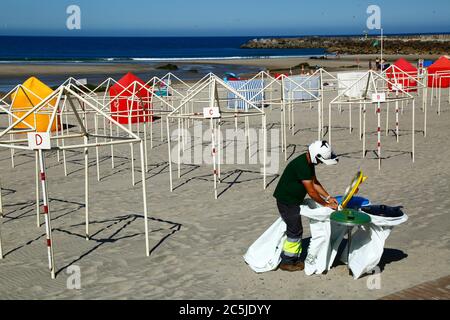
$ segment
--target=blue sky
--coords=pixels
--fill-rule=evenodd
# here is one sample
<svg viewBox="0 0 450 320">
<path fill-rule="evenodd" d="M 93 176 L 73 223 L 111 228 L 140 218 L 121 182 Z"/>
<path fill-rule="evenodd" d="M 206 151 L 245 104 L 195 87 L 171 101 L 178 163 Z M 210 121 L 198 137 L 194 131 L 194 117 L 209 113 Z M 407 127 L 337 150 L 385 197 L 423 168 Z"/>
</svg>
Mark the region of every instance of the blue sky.
<svg viewBox="0 0 450 320">
<path fill-rule="evenodd" d="M 369 1 L 359 0 L 316 0 L 312 1 L 294 0 L 119 0 L 0 0 L 0 35 L 49 35 L 72 36 L 225 36 L 343 34 L 360 34 L 366 29 L 367 7 L 372 4 L 379 5 L 382 11 L 382 23 L 386 33 L 450 32 L 450 0 L 373 0 Z M 74 4 L 81 8 L 81 30 L 67 30 L 66 25 L 67 16 L 66 8 Z"/>
</svg>

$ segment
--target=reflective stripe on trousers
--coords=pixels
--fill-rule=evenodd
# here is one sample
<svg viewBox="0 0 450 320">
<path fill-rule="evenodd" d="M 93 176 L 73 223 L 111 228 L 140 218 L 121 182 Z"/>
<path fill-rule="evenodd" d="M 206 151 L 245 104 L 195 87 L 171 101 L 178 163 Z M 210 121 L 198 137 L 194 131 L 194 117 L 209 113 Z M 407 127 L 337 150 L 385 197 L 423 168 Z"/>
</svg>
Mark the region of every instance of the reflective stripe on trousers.
<svg viewBox="0 0 450 320">
<path fill-rule="evenodd" d="M 299 257 L 302 251 L 301 238 L 297 239 L 289 238 L 287 238 L 284 243 L 283 248 L 283 254 L 288 257 Z"/>
</svg>

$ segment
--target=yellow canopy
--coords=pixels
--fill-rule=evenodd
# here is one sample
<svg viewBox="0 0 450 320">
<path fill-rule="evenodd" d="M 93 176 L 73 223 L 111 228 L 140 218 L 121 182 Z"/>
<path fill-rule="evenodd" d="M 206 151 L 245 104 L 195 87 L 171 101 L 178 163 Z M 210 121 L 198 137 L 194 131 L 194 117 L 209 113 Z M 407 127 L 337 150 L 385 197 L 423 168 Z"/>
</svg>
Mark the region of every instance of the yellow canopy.
<svg viewBox="0 0 450 320">
<path fill-rule="evenodd" d="M 12 111 L 17 117 L 21 117 L 30 109 L 37 105 L 48 96 L 53 93 L 53 90 L 43 83 L 38 79 L 34 77 L 31 77 L 25 81 L 22 86 L 30 91 L 20 88 L 11 96 L 12 102 Z M 33 127 L 39 132 L 46 132 L 51 118 L 51 112 L 56 103 L 56 98 L 48 102 L 52 107 L 48 105 L 36 113 L 32 113 L 23 120 Z M 24 123 L 19 123 L 14 129 L 27 129 L 28 127 Z M 56 131 L 56 122 L 55 120 L 51 127 L 51 131 Z M 19 110 L 15 112 L 14 110 Z"/>
</svg>

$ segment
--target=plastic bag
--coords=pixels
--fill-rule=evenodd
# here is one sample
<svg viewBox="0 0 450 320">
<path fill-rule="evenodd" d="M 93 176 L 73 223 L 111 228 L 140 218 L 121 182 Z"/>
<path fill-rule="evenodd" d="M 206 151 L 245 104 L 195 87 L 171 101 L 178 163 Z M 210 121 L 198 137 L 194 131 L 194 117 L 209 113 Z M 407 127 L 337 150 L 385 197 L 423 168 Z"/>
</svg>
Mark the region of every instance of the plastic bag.
<svg viewBox="0 0 450 320">
<path fill-rule="evenodd" d="M 286 238 L 286 225 L 281 217 L 280 217 L 251 245 L 244 256 L 245 261 L 253 271 L 259 273 L 271 271 L 276 269 L 281 261 L 281 254 L 284 242 Z"/>
<path fill-rule="evenodd" d="M 357 279 L 366 273 L 374 269 L 380 261 L 384 250 L 385 242 L 394 227 L 407 221 L 408 219 L 407 215 L 404 214 L 400 217 L 394 217 L 396 218 L 369 215 L 372 220 L 369 226 L 358 229 L 353 235 L 350 250 L 349 263 L 349 267 L 352 272 L 354 279 Z M 345 263 L 347 262 L 347 248 L 345 249 L 340 259 Z"/>
</svg>

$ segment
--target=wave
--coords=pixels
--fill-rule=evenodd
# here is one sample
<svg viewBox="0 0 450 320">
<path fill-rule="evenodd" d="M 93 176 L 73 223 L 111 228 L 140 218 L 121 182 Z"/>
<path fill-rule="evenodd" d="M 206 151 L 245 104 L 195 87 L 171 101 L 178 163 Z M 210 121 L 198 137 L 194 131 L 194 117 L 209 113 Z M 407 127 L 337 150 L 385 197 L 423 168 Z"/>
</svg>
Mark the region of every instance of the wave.
<svg viewBox="0 0 450 320">
<path fill-rule="evenodd" d="M 325 55 L 323 54 L 301 54 L 297 55 L 263 55 L 241 56 L 197 57 L 129 57 L 131 58 L 123 57 L 88 58 L 10 58 L 0 58 L 0 64 L 25 63 L 59 63 L 64 64 L 71 63 L 69 64 L 90 63 L 108 63 L 131 62 L 139 63 L 152 62 L 179 61 L 198 61 L 231 60 L 265 59 L 297 58 L 306 57 L 320 57 Z"/>
<path fill-rule="evenodd" d="M 209 57 L 182 57 L 160 58 L 131 58 L 131 60 L 136 61 L 147 61 L 151 62 L 166 61 L 197 61 L 202 60 L 200 61 L 207 60 L 242 60 L 265 59 L 276 59 L 289 58 L 320 57 L 325 55 L 323 54 L 304 54 L 300 55 L 273 55 L 263 56 L 259 55 L 255 56 L 231 56 Z"/>
</svg>

